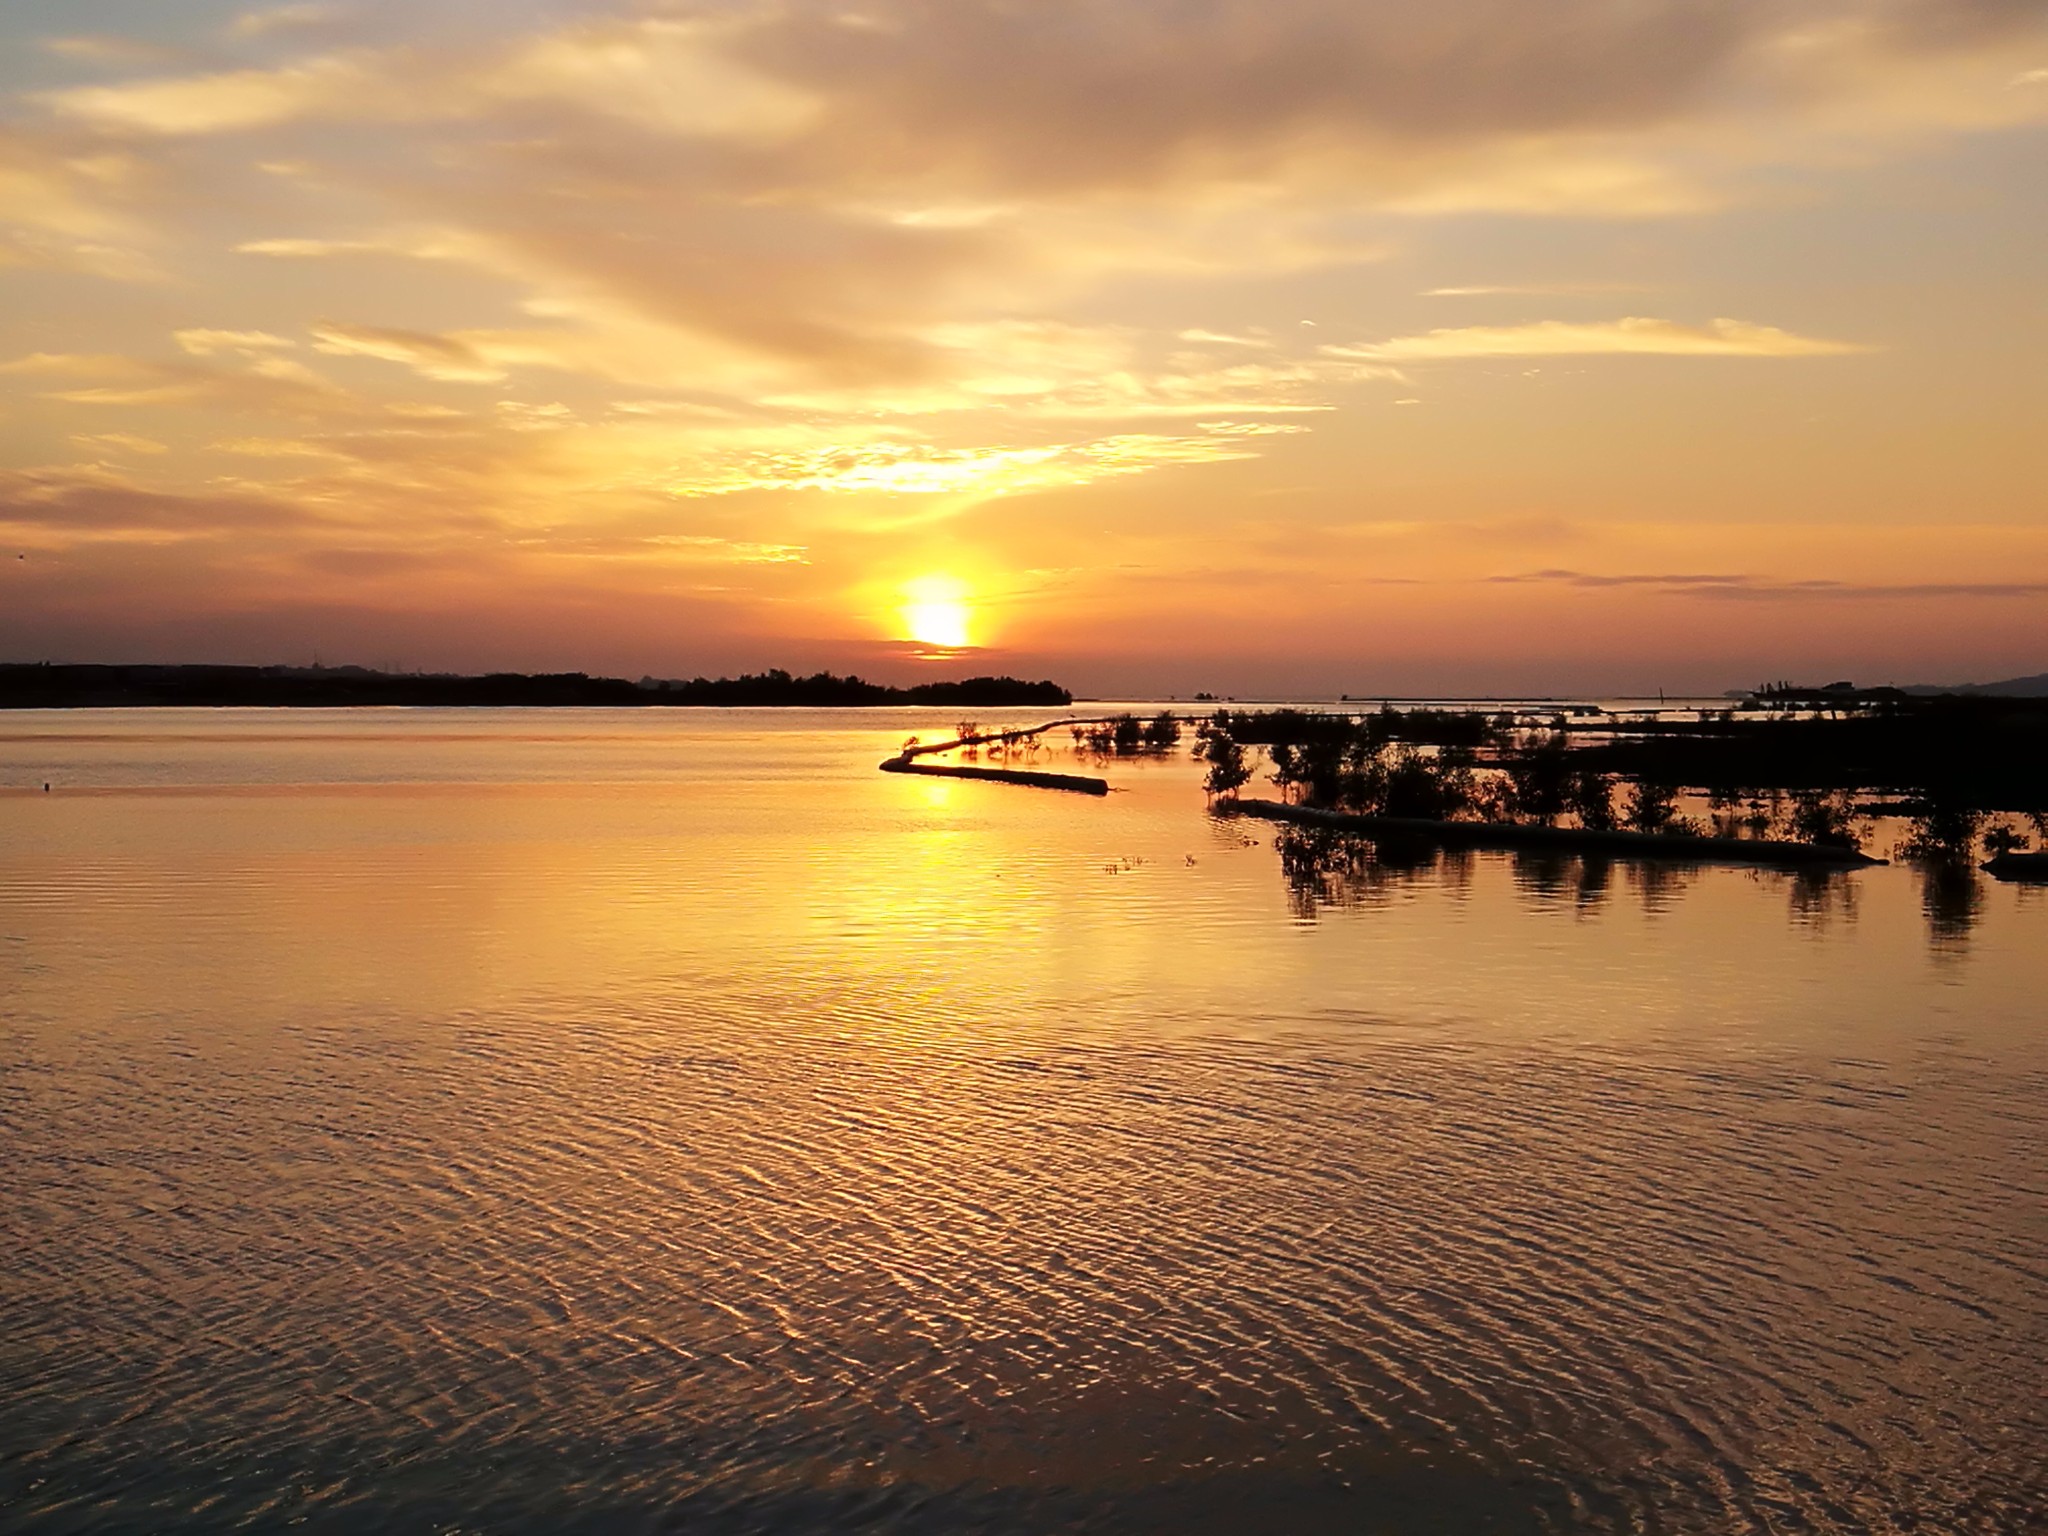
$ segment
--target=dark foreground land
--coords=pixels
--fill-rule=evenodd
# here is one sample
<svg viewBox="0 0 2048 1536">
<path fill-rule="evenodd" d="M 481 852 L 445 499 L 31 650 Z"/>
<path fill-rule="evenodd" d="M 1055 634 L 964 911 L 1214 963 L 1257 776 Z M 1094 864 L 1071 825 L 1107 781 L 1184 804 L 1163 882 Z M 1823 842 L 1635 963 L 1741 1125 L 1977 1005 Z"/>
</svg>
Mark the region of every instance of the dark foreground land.
<svg viewBox="0 0 2048 1536">
<path fill-rule="evenodd" d="M 923 705 L 952 707 L 1067 706 L 1070 692 L 1052 682 L 987 676 L 901 688 L 823 672 L 802 678 L 780 670 L 734 678 L 631 681 L 576 673 L 459 675 L 386 673 L 357 667 L 321 668 L 178 665 L 0 665 L 0 708 L 217 707 L 246 706 L 291 707 L 617 707 L 706 706 L 719 707 L 861 707 Z"/>
</svg>

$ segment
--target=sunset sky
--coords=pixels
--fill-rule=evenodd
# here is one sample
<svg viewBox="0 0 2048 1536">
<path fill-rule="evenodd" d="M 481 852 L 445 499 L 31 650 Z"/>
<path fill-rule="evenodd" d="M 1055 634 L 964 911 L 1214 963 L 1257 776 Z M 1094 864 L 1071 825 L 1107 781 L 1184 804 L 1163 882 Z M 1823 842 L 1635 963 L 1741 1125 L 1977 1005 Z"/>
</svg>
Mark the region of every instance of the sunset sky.
<svg viewBox="0 0 2048 1536">
<path fill-rule="evenodd" d="M 1777 677 L 1948 682 L 2048 669 L 2048 5 L 2031 0 L 769 0 L 344 0 L 253 9 L 205 0 L 10 0 L 0 11 L 0 659 L 273 661 L 672 674 L 823 665 L 898 681 L 984 670 L 1054 676 L 1085 692 L 1711 690 Z"/>
</svg>

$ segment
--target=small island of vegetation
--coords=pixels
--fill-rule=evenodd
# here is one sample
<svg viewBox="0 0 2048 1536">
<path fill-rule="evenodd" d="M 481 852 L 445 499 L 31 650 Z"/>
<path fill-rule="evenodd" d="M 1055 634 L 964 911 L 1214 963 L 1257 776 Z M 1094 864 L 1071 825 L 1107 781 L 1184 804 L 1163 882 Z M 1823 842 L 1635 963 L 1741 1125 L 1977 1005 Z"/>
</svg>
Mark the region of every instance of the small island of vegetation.
<svg viewBox="0 0 2048 1536">
<path fill-rule="evenodd" d="M 2020 881 L 2048 878 L 2048 853 L 2031 849 L 2030 835 L 2048 838 L 2048 700 L 1772 685 L 1719 709 L 1613 711 L 1587 704 L 1460 708 L 1383 706 L 1373 711 L 1221 708 L 1192 722 L 1167 711 L 1146 719 L 1132 713 L 989 730 L 964 720 L 947 740 L 911 739 L 881 768 L 1106 794 L 1106 779 L 1046 770 L 1047 736 L 1067 731 L 1074 756 L 1098 761 L 1174 754 L 1189 723 L 1215 810 L 1291 824 L 1317 836 L 1356 836 L 1609 857 L 1828 868 L 1884 863 L 1865 848 L 1881 818 L 1906 818 L 1910 831 L 1890 852 L 1932 864 L 1955 864 L 1987 853 L 1989 872 Z M 1277 800 L 1244 794 L 1262 774 L 1281 792 Z M 952 764 L 920 760 L 955 753 Z"/>
<path fill-rule="evenodd" d="M 1993 874 L 2037 879 L 2045 856 L 2029 851 L 2029 832 L 2048 838 L 2048 703 L 2035 699 L 1946 696 L 1914 698 L 1894 690 L 1805 690 L 1778 684 L 1725 709 L 1619 714 L 1593 710 L 1500 711 L 1383 708 L 1370 714 L 1219 710 L 1199 727 L 1196 754 L 1208 766 L 1204 786 L 1221 809 L 1325 829 L 1476 845 L 1755 863 L 1868 863 L 1868 829 L 1879 816 L 1905 816 L 1911 829 L 1896 852 L 1916 859 L 1957 862 L 1988 852 Z M 1262 753 L 1281 800 L 1241 797 L 1260 770 Z"/>
</svg>

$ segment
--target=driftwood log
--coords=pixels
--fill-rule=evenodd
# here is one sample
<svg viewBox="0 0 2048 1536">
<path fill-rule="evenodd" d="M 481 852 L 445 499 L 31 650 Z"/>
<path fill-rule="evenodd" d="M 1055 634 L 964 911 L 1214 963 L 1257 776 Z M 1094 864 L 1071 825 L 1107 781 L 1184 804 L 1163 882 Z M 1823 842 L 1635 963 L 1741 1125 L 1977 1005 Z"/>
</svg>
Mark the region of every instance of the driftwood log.
<svg viewBox="0 0 2048 1536">
<path fill-rule="evenodd" d="M 1033 727 L 1008 729 L 966 735 L 936 743 L 907 745 L 894 761 L 907 761 L 919 757 L 958 749 L 963 747 L 996 744 L 1006 745 L 1036 737 L 1047 732 L 1066 727 L 1113 723 L 1119 716 L 1064 718 Z"/>
<path fill-rule="evenodd" d="M 1029 770 L 1018 770 L 962 765 L 923 764 L 901 757 L 887 759 L 879 765 L 882 772 L 990 781 L 1105 796 L 1109 790 L 1108 782 L 1103 778 Z"/>
<path fill-rule="evenodd" d="M 1065 727 L 1108 723 L 1120 717 L 1061 718 L 1038 726 L 965 735 L 941 742 L 905 746 L 902 752 L 878 765 L 883 772 L 978 780 L 1101 795 L 1109 793 L 1108 781 L 1099 777 L 1028 770 L 919 763 L 917 758 L 970 746 L 994 744 L 1008 745 Z"/>
</svg>

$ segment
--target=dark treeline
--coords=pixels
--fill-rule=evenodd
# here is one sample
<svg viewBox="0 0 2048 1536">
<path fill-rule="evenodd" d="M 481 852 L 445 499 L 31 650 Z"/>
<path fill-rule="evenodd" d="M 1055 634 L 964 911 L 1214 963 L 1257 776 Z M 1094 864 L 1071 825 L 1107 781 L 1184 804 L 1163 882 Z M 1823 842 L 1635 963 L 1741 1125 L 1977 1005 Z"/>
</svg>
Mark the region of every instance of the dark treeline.
<svg viewBox="0 0 2048 1536">
<path fill-rule="evenodd" d="M 1398 709 L 1389 704 L 1366 716 L 1285 708 L 1262 711 L 1217 710 L 1204 728 L 1219 732 L 1245 746 L 1268 746 L 1283 743 L 1299 747 L 1315 743 L 1347 743 L 1361 736 L 1380 743 L 1405 742 L 1440 747 L 1479 747 L 1495 739 L 1503 720 L 1479 711 L 1432 708 Z"/>
<path fill-rule="evenodd" d="M 642 682 L 657 703 L 728 706 L 831 706 L 922 705 L 954 707 L 1065 707 L 1073 701 L 1069 691 L 1049 680 L 1031 682 L 1005 676 L 984 676 L 901 688 L 869 682 L 856 676 L 838 677 L 825 671 L 802 678 L 778 669 L 734 678 Z"/>
<path fill-rule="evenodd" d="M 802 678 L 780 670 L 734 678 L 634 682 L 579 673 L 458 675 L 387 673 L 356 667 L 0 664 L 0 708 L 265 706 L 288 707 L 836 706 L 929 705 L 953 707 L 1066 706 L 1072 696 L 1053 682 L 984 677 L 898 688 L 823 672 Z"/>
<path fill-rule="evenodd" d="M 1650 721 L 1578 748 L 1575 755 L 1603 771 L 1729 791 L 1757 786 L 1882 792 L 1960 805 L 1983 811 L 2048 810 L 2048 699 L 1950 695 L 1904 701 L 1882 711 L 1838 716 L 1797 715 L 1789 717 L 1711 714 L 1705 721 Z"/>
</svg>

